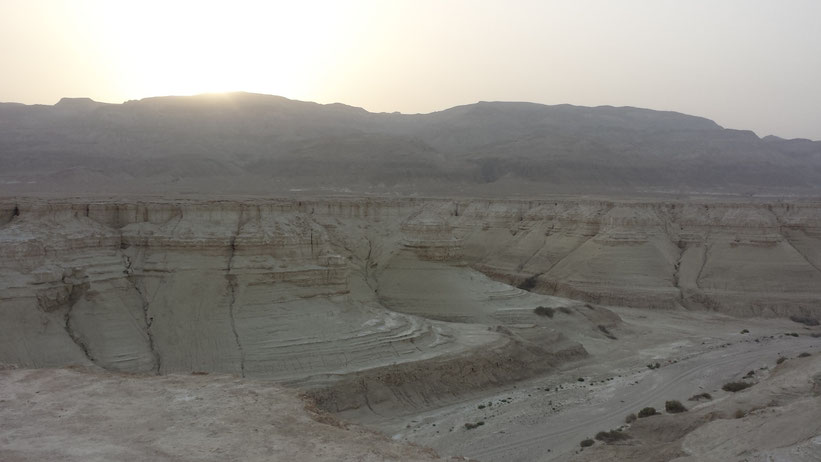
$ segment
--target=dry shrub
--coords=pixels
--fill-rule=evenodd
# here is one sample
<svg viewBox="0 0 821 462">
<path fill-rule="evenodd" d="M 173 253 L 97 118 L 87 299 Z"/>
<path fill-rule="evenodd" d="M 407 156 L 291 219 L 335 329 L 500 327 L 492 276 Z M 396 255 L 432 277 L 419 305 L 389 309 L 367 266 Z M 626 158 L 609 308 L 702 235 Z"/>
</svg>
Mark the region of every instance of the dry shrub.
<svg viewBox="0 0 821 462">
<path fill-rule="evenodd" d="M 617 430 L 612 430 L 608 432 L 599 432 L 595 437 L 596 440 L 604 442 L 607 444 L 611 444 L 619 441 L 623 441 L 632 438 L 627 434 Z"/>
<path fill-rule="evenodd" d="M 658 414 L 655 408 L 653 407 L 645 407 L 639 411 L 638 416 L 640 418 L 648 417 L 651 416 L 656 415 Z"/>
<path fill-rule="evenodd" d="M 687 408 L 679 401 L 675 400 L 665 401 L 665 411 L 669 413 L 679 413 L 686 412 Z"/>
<path fill-rule="evenodd" d="M 556 310 L 550 307 L 549 307 L 540 306 L 534 309 L 534 314 L 541 316 L 546 316 L 551 319 L 554 315 L 555 311 Z"/>
<path fill-rule="evenodd" d="M 745 382 L 729 382 L 722 385 L 722 390 L 730 392 L 737 392 L 743 390 L 752 386 L 752 384 Z"/>
</svg>

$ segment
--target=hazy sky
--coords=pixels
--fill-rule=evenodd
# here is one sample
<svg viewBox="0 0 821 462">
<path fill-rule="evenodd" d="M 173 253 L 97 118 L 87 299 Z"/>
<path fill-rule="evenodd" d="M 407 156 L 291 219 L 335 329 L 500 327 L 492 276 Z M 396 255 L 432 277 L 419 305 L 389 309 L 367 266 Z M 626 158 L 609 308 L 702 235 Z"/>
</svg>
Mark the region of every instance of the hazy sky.
<svg viewBox="0 0 821 462">
<path fill-rule="evenodd" d="M 725 127 L 753 129 L 760 135 L 821 139 L 821 0 L 687 0 L 449 1 L 445 0 L 307 1 L 250 1 L 0 0 L 0 101 L 53 104 L 63 96 L 86 96 L 111 103 L 160 95 L 245 90 L 325 103 L 342 102 L 375 111 L 429 112 L 481 100 L 530 101 L 551 104 L 637 106 L 707 116 Z"/>
</svg>

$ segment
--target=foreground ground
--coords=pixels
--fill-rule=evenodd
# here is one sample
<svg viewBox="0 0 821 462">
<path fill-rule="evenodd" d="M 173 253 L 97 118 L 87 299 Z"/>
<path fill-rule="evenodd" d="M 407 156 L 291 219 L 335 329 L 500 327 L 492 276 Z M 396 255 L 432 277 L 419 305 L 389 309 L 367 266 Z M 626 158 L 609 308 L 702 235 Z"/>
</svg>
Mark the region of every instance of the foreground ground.
<svg viewBox="0 0 821 462">
<path fill-rule="evenodd" d="M 176 375 L 160 377 L 137 376 L 67 369 L 0 370 L 0 460 L 5 462 L 28 461 L 214 461 L 237 460 L 247 461 L 298 460 L 327 461 L 422 461 L 441 460 L 431 450 L 391 441 L 376 433 L 351 425 L 342 425 L 332 417 L 307 407 L 297 392 L 262 382 L 226 376 L 208 376 Z"/>
<path fill-rule="evenodd" d="M 346 418 L 367 424 L 391 434 L 394 438 L 433 447 L 442 454 L 459 454 L 486 461 L 566 460 L 577 451 L 582 440 L 623 425 L 626 416 L 648 406 L 663 410 L 666 400 L 678 400 L 691 407 L 696 405 L 732 416 L 736 409 L 733 399 L 757 389 L 762 401 L 768 396 L 786 403 L 807 396 L 815 406 L 803 408 L 821 423 L 821 397 L 809 398 L 803 386 L 814 383 L 812 364 L 821 367 L 819 328 L 810 328 L 787 320 L 769 319 L 738 319 L 715 314 L 678 311 L 656 311 L 610 308 L 621 316 L 625 323 L 614 332 L 619 338 L 613 343 L 583 342 L 591 356 L 588 360 L 570 365 L 558 372 L 454 404 L 416 414 L 393 415 L 365 410 L 343 414 Z M 803 353 L 811 353 L 792 374 L 773 385 L 769 378 L 779 358 L 796 358 Z M 782 446 L 788 446 L 821 433 L 821 427 L 800 426 L 803 432 L 788 432 L 790 438 L 772 438 Z M 760 384 L 738 395 L 720 390 L 723 384 L 739 380 Z M 645 454 L 634 454 L 621 460 L 669 460 L 650 451 Z M 714 398 L 710 403 L 687 402 L 688 397 L 707 392 Z M 716 438 L 734 438 L 736 427 L 721 429 Z M 741 450 L 761 449 L 753 440 L 739 443 Z M 674 454 L 698 454 L 679 443 L 675 448 Z M 710 419 L 694 422 L 678 435 L 692 431 Z M 784 385 L 803 391 L 784 394 Z M 772 407 L 770 417 L 788 411 Z M 753 404 L 739 404 L 745 411 L 754 408 Z M 778 367 L 794 366 L 791 359 Z M 479 423 L 483 424 L 471 429 L 464 425 Z M 693 460 L 705 460 L 708 455 L 703 454 Z M 651 369 L 646 366 L 657 363 L 660 367 Z"/>
<path fill-rule="evenodd" d="M 222 375 L 141 376 L 77 369 L 0 370 L 0 461 L 58 460 L 85 461 L 130 460 L 440 460 L 432 448 L 445 457 L 458 454 L 481 460 L 642 460 L 646 461 L 767 460 L 819 460 L 821 448 L 821 329 L 784 320 L 738 319 L 707 313 L 615 309 L 625 322 L 615 333 L 616 343 L 585 344 L 592 357 L 561 370 L 502 389 L 490 390 L 436 409 L 397 411 L 388 406 L 343 413 L 341 419 L 365 424 L 387 436 L 354 424 L 344 424 L 299 397 L 299 392 L 266 382 Z M 643 418 L 628 426 L 623 424 L 626 416 L 650 405 L 662 411 L 666 400 L 680 400 L 690 411 Z M 581 451 L 579 441 L 619 427 L 631 438 L 611 445 L 599 442 Z M 741 380 L 754 385 L 736 394 L 720 390 L 722 383 Z M 690 395 L 709 392 L 711 400 L 687 401 Z M 464 424 L 484 422 L 469 430 Z"/>
</svg>

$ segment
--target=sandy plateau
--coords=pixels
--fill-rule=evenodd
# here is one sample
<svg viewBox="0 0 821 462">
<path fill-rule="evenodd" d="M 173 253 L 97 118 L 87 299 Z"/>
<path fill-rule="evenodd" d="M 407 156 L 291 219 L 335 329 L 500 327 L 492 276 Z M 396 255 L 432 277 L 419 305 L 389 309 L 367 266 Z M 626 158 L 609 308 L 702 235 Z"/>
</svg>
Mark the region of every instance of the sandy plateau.
<svg viewBox="0 0 821 462">
<path fill-rule="evenodd" d="M 460 456 L 485 461 L 574 460 L 720 461 L 818 460 L 821 454 L 821 203 L 807 201 L 543 199 L 529 200 L 318 198 L 299 199 L 171 200 L 149 199 L 3 199 L 0 208 L 0 460 L 430 460 Z M 623 436 L 582 448 L 579 442 L 611 430 Z M 662 413 L 626 423 L 624 418 L 650 405 Z M 665 411 L 666 401 L 679 400 L 688 410 L 677 414 Z M 727 382 L 744 382 L 750 387 L 736 392 L 721 390 Z"/>
</svg>

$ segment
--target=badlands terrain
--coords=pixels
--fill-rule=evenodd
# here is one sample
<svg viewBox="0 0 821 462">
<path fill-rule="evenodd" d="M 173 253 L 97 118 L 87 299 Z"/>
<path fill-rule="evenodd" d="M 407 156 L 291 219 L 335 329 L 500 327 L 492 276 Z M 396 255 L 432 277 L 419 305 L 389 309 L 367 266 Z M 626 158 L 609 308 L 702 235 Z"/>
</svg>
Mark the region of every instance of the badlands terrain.
<svg viewBox="0 0 821 462">
<path fill-rule="evenodd" d="M 484 461 L 576 460 L 721 461 L 819 460 L 821 456 L 821 228 L 821 144 L 725 129 L 704 118 L 634 108 L 547 106 L 524 103 L 478 103 L 428 115 L 376 114 L 343 105 L 320 105 L 271 96 L 240 93 L 147 99 L 115 105 L 68 98 L 53 106 L 0 105 L 0 443 L 0 460 L 442 460 L 468 458 Z M 632 419 L 648 406 L 660 414 Z"/>
<path fill-rule="evenodd" d="M 2 372 L 4 421 L 1 450 L 7 460 L 48 458 L 83 428 L 152 411 L 133 395 L 163 396 L 157 407 L 187 395 L 187 413 L 216 413 L 220 425 L 239 419 L 233 406 L 209 409 L 213 400 L 247 406 L 246 393 L 290 399 L 286 412 L 297 414 L 297 390 L 319 417 L 317 433 L 351 431 L 362 444 L 381 448 L 374 460 L 461 455 L 483 460 L 565 460 L 575 453 L 581 440 L 623 424 L 626 415 L 676 398 L 694 409 L 685 415 L 641 418 L 626 449 L 653 460 L 660 446 L 668 456 L 723 459 L 721 441 L 694 446 L 687 435 L 728 418 L 739 408 L 749 413 L 721 434 L 732 434 L 745 419 L 792 422 L 793 407 L 807 417 L 766 448 L 755 439 L 739 442 L 739 451 L 803 451 L 818 456 L 816 403 L 821 328 L 814 326 L 821 297 L 821 215 L 818 202 L 599 200 L 478 200 L 338 198 L 212 200 L 19 198 L 1 202 L 0 362 L 9 370 Z M 183 446 L 167 449 L 154 431 L 194 442 L 203 435 L 181 416 L 157 423 L 147 417 L 134 424 L 146 440 L 125 440 L 107 423 L 99 461 L 147 448 L 167 457 L 201 458 Z M 250 405 L 248 422 L 236 422 L 237 441 L 221 433 L 220 451 L 255 451 L 260 442 L 249 435 L 264 409 Z M 88 412 L 66 411 L 72 426 L 59 425 L 64 407 L 74 400 L 62 393 L 130 402 L 122 413 L 101 405 Z M 743 378 L 756 386 L 737 395 L 719 390 L 724 383 Z M 396 441 L 382 440 L 360 427 L 326 426 L 337 418 L 381 432 Z M 59 426 L 52 442 L 33 445 L 51 425 Z M 90 440 L 78 445 L 77 461 L 98 446 Z M 707 391 L 714 397 L 709 402 L 687 403 L 687 397 Z M 308 450 L 274 430 L 289 451 Z M 76 368 L 32 373 L 14 369 L 70 367 Z M 20 421 L 29 406 L 41 406 L 42 412 Z M 242 452 L 248 460 L 265 460 L 267 453 Z M 601 444 L 577 456 L 610 451 Z M 402 443 L 434 448 L 431 453 Z M 362 448 L 339 449 L 353 455 Z"/>
</svg>

